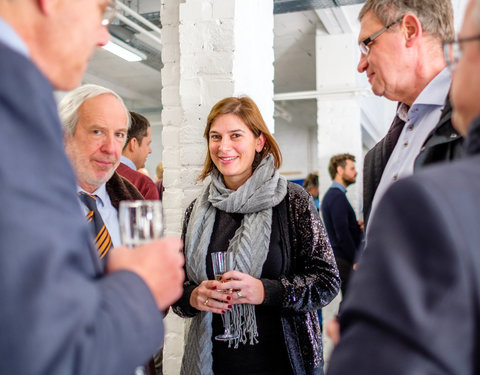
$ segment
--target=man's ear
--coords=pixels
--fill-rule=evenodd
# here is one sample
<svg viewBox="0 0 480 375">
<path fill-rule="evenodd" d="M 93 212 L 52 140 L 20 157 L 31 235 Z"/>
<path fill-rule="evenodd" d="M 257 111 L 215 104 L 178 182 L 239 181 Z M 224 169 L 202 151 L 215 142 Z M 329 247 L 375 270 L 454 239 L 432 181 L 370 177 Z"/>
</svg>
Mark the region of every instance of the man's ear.
<svg viewBox="0 0 480 375">
<path fill-rule="evenodd" d="M 138 140 L 135 138 L 131 138 L 127 146 L 129 151 L 132 153 L 134 153 L 136 150 L 138 146 Z"/>
<path fill-rule="evenodd" d="M 403 18 L 401 24 L 403 34 L 405 38 L 407 48 L 413 46 L 416 42 L 418 40 L 422 37 L 423 33 L 423 29 L 419 19 L 415 15 L 411 14 L 406 14 Z"/>
</svg>

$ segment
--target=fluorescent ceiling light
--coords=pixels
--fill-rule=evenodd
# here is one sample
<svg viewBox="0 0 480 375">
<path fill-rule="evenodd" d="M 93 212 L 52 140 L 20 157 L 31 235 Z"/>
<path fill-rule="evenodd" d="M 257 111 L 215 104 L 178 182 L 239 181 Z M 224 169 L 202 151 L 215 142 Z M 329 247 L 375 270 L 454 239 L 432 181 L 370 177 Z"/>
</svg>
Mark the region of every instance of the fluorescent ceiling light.
<svg viewBox="0 0 480 375">
<path fill-rule="evenodd" d="M 122 58 L 127 61 L 131 62 L 135 62 L 144 60 L 148 57 L 144 54 L 131 46 L 112 36 L 111 35 L 110 41 L 104 46 L 102 48 Z"/>
</svg>

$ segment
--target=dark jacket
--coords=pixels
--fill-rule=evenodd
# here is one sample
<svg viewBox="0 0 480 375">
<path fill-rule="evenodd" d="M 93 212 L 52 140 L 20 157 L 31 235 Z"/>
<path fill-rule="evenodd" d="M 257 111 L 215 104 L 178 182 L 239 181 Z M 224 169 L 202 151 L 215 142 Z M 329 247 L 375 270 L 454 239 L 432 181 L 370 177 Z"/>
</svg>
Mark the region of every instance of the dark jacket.
<svg viewBox="0 0 480 375">
<path fill-rule="evenodd" d="M 412 176 L 397 182 L 385 193 L 370 224 L 371 237 L 356 272 L 351 281 L 340 320 L 342 336 L 330 359 L 328 375 L 354 374 L 359 375 L 383 374 L 396 375 L 427 374 L 471 375 L 480 373 L 480 314 L 480 253 L 479 249 L 480 239 L 480 119 L 476 119 L 465 142 L 467 154 L 463 159 L 426 168 Z"/>
<path fill-rule="evenodd" d="M 285 251 L 289 260 L 286 273 L 278 280 L 270 280 L 262 279 L 265 290 L 265 298 L 264 305 L 277 306 L 281 311 L 281 320 L 285 342 L 293 371 L 297 375 L 316 375 L 323 374 L 323 360 L 322 337 L 317 314 L 318 309 L 328 304 L 338 293 L 340 281 L 332 251 L 326 234 L 313 201 L 308 193 L 299 185 L 292 183 L 288 183 L 287 196 L 279 205 L 273 208 L 273 215 L 280 215 L 281 236 L 286 246 Z M 189 304 L 190 294 L 197 285 L 188 280 L 187 273 L 183 297 L 173 306 L 174 312 L 183 317 L 193 317 L 199 312 Z M 185 235 L 193 205 L 193 201 L 185 213 L 183 233 Z"/>
<path fill-rule="evenodd" d="M 158 200 L 159 196 L 157 188 L 155 184 L 151 178 L 131 168 L 125 164 L 120 163 L 116 171 L 117 173 L 131 182 L 138 190 L 142 194 L 145 199 L 152 200 Z"/>
<path fill-rule="evenodd" d="M 453 127 L 451 123 L 452 107 L 448 97 L 438 124 L 428 137 L 415 161 L 414 170 L 416 171 L 424 166 L 438 162 L 445 161 L 449 161 L 460 158 L 463 154 L 462 143 L 463 139 Z M 405 123 L 396 116 L 392 124 L 385 137 L 380 141 L 365 155 L 364 162 L 364 177 L 363 206 L 365 225 L 367 224 L 374 195 L 379 184 L 386 165 L 394 149 L 399 137 Z"/>
<path fill-rule="evenodd" d="M 0 180 L 1 185 L 0 206 L 2 210 L 0 217 L 0 374 L 49 374 L 130 375 L 137 364 L 147 361 L 153 350 L 162 344 L 164 334 L 162 316 L 148 287 L 142 279 L 133 272 L 123 271 L 104 274 L 76 193 L 76 179 L 70 163 L 65 154 L 63 133 L 51 84 L 31 61 L 0 43 Z M 137 341 L 132 349 L 132 337 Z"/>
<path fill-rule="evenodd" d="M 120 176 L 116 171 L 106 183 L 106 190 L 110 198 L 112 204 L 118 211 L 120 201 L 127 200 L 143 200 L 144 198 L 135 186 L 128 180 L 124 177 Z"/>
<path fill-rule="evenodd" d="M 353 264 L 355 260 L 357 251 L 359 249 L 363 233 L 359 225 L 354 211 L 347 198 L 345 193 L 336 187 L 331 187 L 326 193 L 323 198 L 321 207 L 326 229 L 336 258 L 342 258 Z"/>
</svg>

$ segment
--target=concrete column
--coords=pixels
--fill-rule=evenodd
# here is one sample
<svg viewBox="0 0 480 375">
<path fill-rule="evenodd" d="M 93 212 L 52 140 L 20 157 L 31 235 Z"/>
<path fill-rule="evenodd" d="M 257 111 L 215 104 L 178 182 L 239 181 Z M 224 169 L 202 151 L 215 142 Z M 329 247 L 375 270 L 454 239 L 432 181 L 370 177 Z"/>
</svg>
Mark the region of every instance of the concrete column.
<svg viewBox="0 0 480 375">
<path fill-rule="evenodd" d="M 362 142 L 359 104 L 353 92 L 356 86 L 355 72 L 352 68 L 356 62 L 356 42 L 353 34 L 322 35 L 317 31 L 316 43 L 317 69 L 317 90 L 327 91 L 352 90 L 352 94 L 347 93 L 335 100 L 326 100 L 318 99 L 317 104 L 319 175 L 320 181 L 320 198 L 324 195 L 331 183 L 331 178 L 328 172 L 328 164 L 331 156 L 341 153 L 349 153 L 355 155 L 357 170 L 362 171 Z M 356 184 L 349 187 L 347 195 L 355 211 L 359 214 L 361 199 L 362 184 L 361 173 L 359 173 Z"/>
<path fill-rule="evenodd" d="M 318 152 L 319 164 L 320 200 L 331 185 L 331 178 L 328 172 L 328 166 L 331 156 L 341 153 L 349 153 L 355 155 L 357 170 L 361 171 L 363 163 L 362 156 L 362 146 L 360 116 L 360 108 L 354 94 L 348 94 L 348 90 L 354 90 L 356 86 L 355 72 L 352 68 L 355 64 L 355 48 L 357 48 L 354 36 L 350 34 L 322 35 L 317 30 L 316 41 L 316 56 L 317 90 L 337 92 L 347 92 L 334 100 L 317 99 Z M 347 195 L 358 217 L 361 198 L 362 184 L 361 173 L 358 174 L 356 184 L 349 186 Z M 325 331 L 325 324 L 337 314 L 341 298 L 340 294 L 327 306 L 323 310 L 324 333 Z M 333 346 L 326 333 L 323 337 L 325 362 L 327 367 Z"/>
<path fill-rule="evenodd" d="M 180 235 L 184 210 L 198 194 L 203 183 L 195 181 L 203 166 L 206 152 L 206 144 L 203 134 L 208 114 L 212 106 L 221 99 L 230 96 L 248 95 L 257 103 L 266 122 L 273 132 L 273 58 L 273 2 L 252 0 L 162 0 L 161 16 L 162 26 L 162 57 L 164 65 L 162 72 L 163 87 L 162 91 L 163 109 L 162 120 L 164 128 L 162 135 L 163 142 L 164 184 L 166 189 L 164 195 L 164 206 L 166 218 L 166 233 L 170 235 Z M 164 353 L 164 375 L 179 374 L 183 352 L 185 320 L 177 317 L 171 312 L 166 319 L 167 331 Z"/>
</svg>

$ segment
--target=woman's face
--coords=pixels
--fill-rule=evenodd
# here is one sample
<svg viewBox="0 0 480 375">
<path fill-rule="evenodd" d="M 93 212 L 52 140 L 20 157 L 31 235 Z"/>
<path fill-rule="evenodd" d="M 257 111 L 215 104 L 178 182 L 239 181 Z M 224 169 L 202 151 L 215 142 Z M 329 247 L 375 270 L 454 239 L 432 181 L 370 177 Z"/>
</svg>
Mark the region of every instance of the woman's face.
<svg viewBox="0 0 480 375">
<path fill-rule="evenodd" d="M 265 137 L 262 133 L 257 139 L 241 118 L 233 114 L 224 114 L 218 116 L 211 125 L 208 141 L 210 156 L 213 162 L 224 178 L 225 185 L 230 189 L 235 190 L 248 180 L 252 173 L 252 164 L 255 156 L 255 152 L 260 152 L 263 148 L 265 141 Z"/>
</svg>

